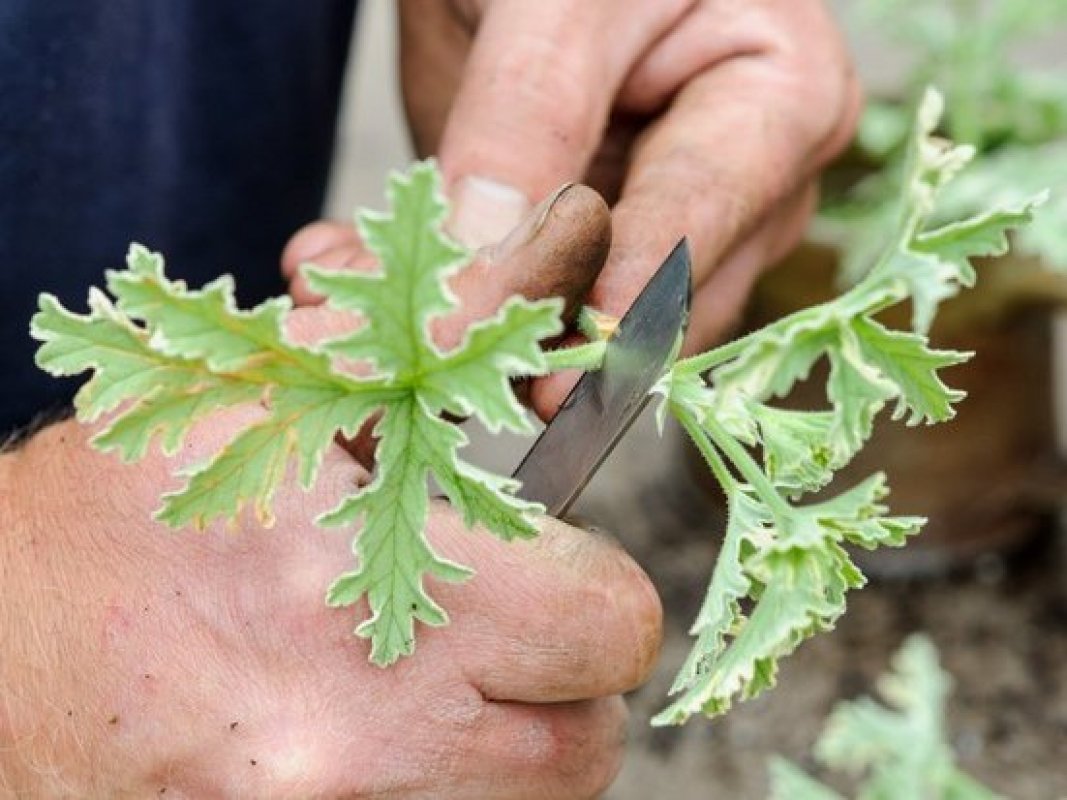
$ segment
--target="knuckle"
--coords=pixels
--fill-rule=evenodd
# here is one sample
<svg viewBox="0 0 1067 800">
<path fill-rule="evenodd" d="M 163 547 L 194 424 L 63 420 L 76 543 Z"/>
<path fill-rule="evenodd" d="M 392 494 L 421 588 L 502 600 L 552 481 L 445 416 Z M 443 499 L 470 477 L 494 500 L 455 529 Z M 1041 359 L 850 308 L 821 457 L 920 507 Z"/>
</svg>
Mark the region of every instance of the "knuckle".
<svg viewBox="0 0 1067 800">
<path fill-rule="evenodd" d="M 765 120 L 778 130 L 788 130 L 791 141 L 806 149 L 822 152 L 827 142 L 849 137 L 845 134 L 851 129 L 859 86 L 845 40 L 824 2 L 816 0 L 781 0 L 752 9 L 746 17 L 746 28 L 754 58 L 747 58 L 746 76 L 737 83 L 746 87 L 745 92 L 770 118 Z"/>
<path fill-rule="evenodd" d="M 550 796 L 565 798 L 593 798 L 602 795 L 618 775 L 623 760 L 627 714 L 625 703 L 618 696 L 595 701 L 585 701 L 548 718 L 533 727 L 532 741 L 525 742 L 526 754 L 534 756 L 529 766 L 539 771 L 548 771 L 556 790 Z"/>
<path fill-rule="evenodd" d="M 663 606 L 658 593 L 649 576 L 632 561 L 631 578 L 626 596 L 632 642 L 631 659 L 622 677 L 622 682 L 627 691 L 642 684 L 649 678 L 656 664 L 662 644 L 663 630 Z"/>
<path fill-rule="evenodd" d="M 662 642 L 663 624 L 662 602 L 650 578 L 632 558 L 620 549 L 600 581 L 591 582 L 584 588 L 580 599 L 581 612 L 588 622 L 588 628 L 604 640 L 597 652 L 611 652 L 613 668 L 605 686 L 606 690 L 622 692 L 632 690 L 647 680 L 657 661 Z"/>
<path fill-rule="evenodd" d="M 784 51 L 778 63 L 777 75 L 787 96 L 794 98 L 794 108 L 798 109 L 799 123 L 810 140 L 819 143 L 840 137 L 843 131 L 849 134 L 855 123 L 854 109 L 860 93 L 859 84 L 848 49 L 839 30 L 819 3 L 820 13 L 808 15 L 812 21 L 803 26 L 786 17 L 782 23 L 791 29 L 783 32 L 783 38 L 794 43 Z M 820 46 L 812 47 L 811 39 L 818 41 Z"/>
</svg>

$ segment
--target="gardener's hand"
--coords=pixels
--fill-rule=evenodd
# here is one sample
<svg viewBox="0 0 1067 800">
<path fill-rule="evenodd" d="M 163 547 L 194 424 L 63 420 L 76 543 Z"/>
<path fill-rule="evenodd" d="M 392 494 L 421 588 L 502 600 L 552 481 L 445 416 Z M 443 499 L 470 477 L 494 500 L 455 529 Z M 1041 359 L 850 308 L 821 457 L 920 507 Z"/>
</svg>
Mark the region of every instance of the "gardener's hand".
<svg viewBox="0 0 1067 800">
<path fill-rule="evenodd" d="M 820 0 L 505 0 L 401 0 L 402 74 L 407 111 L 419 154 L 437 153 L 456 205 L 454 229 L 474 245 L 494 241 L 509 229 L 528 206 L 563 182 L 584 179 L 614 202 L 614 241 L 608 262 L 589 298 L 593 305 L 617 316 L 626 310 L 654 269 L 682 235 L 689 235 L 694 254 L 694 308 L 687 349 L 706 348 L 737 319 L 743 299 L 761 267 L 784 255 L 800 235 L 813 202 L 815 173 L 849 141 L 860 106 L 859 89 L 835 26 Z M 539 411 L 550 414 L 567 387 L 559 379 L 534 388 Z"/>
<path fill-rule="evenodd" d="M 445 505 L 433 509 L 430 534 L 442 554 L 474 566 L 479 574 L 463 587 L 433 583 L 432 592 L 450 612 L 452 625 L 442 630 L 421 629 L 416 655 L 385 671 L 367 663 L 368 643 L 353 637 L 354 612 L 327 608 L 322 600 L 329 580 L 352 565 L 346 537 L 314 528 L 307 521 L 368 476 L 340 448 L 329 452 L 317 490 L 307 495 L 287 484 L 276 499 L 277 525 L 269 532 L 245 523 L 234 530 L 171 533 L 149 519 L 176 465 L 154 456 L 133 470 L 89 448 L 84 430 L 72 422 L 45 429 L 14 455 L 0 456 L 0 698 L 0 794 L 24 797 L 561 797 L 590 797 L 605 789 L 619 766 L 625 710 L 619 695 L 643 682 L 658 651 L 661 609 L 647 578 L 623 551 L 600 538 L 545 519 L 543 537 L 531 543 L 504 545 L 486 535 L 471 534 Z M 178 461 L 189 462 L 216 449 L 240 416 L 258 412 L 241 409 L 199 425 Z"/>
</svg>

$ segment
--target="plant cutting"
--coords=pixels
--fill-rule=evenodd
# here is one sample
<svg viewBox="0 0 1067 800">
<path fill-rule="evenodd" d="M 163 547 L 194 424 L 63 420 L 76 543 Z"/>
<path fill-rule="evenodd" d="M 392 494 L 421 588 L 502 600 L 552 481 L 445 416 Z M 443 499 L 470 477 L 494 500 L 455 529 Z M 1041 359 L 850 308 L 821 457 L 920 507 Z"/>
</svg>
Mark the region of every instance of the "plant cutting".
<svg viewBox="0 0 1067 800">
<path fill-rule="evenodd" d="M 154 445 L 173 454 L 194 421 L 220 408 L 259 402 L 267 415 L 244 429 L 210 459 L 187 470 L 184 487 L 165 496 L 156 518 L 173 527 L 204 525 L 251 510 L 266 527 L 272 523 L 271 500 L 291 463 L 305 488 L 314 483 L 322 455 L 338 433 L 351 437 L 369 425 L 378 441 L 373 479 L 318 519 L 320 525 L 350 529 L 356 567 L 335 579 L 326 596 L 329 605 L 349 606 L 365 600 L 370 614 L 356 626 L 356 635 L 370 640 L 370 660 L 384 667 L 414 652 L 418 624 L 444 625 L 448 615 L 427 590 L 426 578 L 463 582 L 472 572 L 436 553 L 425 536 L 430 476 L 472 527 L 511 541 L 536 536 L 538 506 L 515 497 L 516 482 L 473 466 L 460 456 L 467 438 L 449 417 L 475 416 L 492 431 L 530 429 L 509 380 L 572 367 L 596 369 L 604 347 L 597 334 L 611 325 L 586 325 L 590 343 L 546 353 L 539 343 L 561 331 L 561 301 L 510 298 L 492 318 L 471 325 L 461 343 L 443 352 L 429 339 L 428 323 L 457 307 L 445 280 L 466 264 L 467 254 L 440 230 L 446 211 L 435 165 L 424 162 L 389 180 L 389 212 L 359 214 L 360 235 L 381 264 L 378 272 L 304 270 L 310 287 L 336 309 L 362 321 L 354 331 L 313 346 L 295 344 L 283 333 L 289 300 L 273 299 L 245 312 L 235 308 L 232 280 L 225 276 L 198 290 L 166 277 L 162 257 L 138 245 L 131 247 L 125 269 L 107 273 L 107 293 L 91 289 L 88 314 L 73 313 L 45 294 L 32 324 L 40 367 L 58 376 L 94 372 L 74 400 L 81 420 L 107 420 L 93 443 L 132 462 Z M 942 303 L 976 280 L 970 259 L 1005 252 L 1008 230 L 1028 222 L 1040 198 L 993 208 L 945 225 L 932 225 L 941 193 L 974 153 L 934 137 L 943 104 L 931 90 L 919 108 L 892 234 L 874 269 L 844 294 L 695 357 L 676 360 L 656 385 L 661 417 L 673 416 L 690 435 L 727 498 L 731 517 L 705 602 L 693 629 L 697 641 L 674 686 L 677 699 L 655 722 L 680 724 L 694 714 L 722 714 L 736 697 L 752 698 L 774 684 L 777 662 L 805 639 L 832 626 L 845 609 L 846 593 L 865 581 L 843 546 L 902 546 L 924 520 L 888 514 L 886 480 L 878 473 L 843 491 L 819 494 L 870 438 L 875 417 L 889 405 L 895 418 L 913 426 L 947 421 L 963 395 L 945 385 L 939 371 L 962 362 L 969 354 L 931 348 L 924 333 Z M 777 404 L 819 362 L 829 363 L 824 410 L 794 410 Z M 907 302 L 914 312 L 903 330 L 881 323 L 882 311 Z"/>
<path fill-rule="evenodd" d="M 886 701 L 885 706 L 869 696 L 836 705 L 814 750 L 819 764 L 835 772 L 863 778 L 855 795 L 860 800 L 888 800 L 892 798 L 939 798 L 943 800 L 995 800 L 1000 797 L 957 768 L 945 725 L 946 706 L 953 679 L 939 664 L 936 648 L 927 637 L 917 634 L 906 640 L 893 660 L 893 670 L 880 678 L 877 688 Z M 772 800 L 842 800 L 843 796 L 783 758 L 774 758 L 770 765 Z"/>
</svg>

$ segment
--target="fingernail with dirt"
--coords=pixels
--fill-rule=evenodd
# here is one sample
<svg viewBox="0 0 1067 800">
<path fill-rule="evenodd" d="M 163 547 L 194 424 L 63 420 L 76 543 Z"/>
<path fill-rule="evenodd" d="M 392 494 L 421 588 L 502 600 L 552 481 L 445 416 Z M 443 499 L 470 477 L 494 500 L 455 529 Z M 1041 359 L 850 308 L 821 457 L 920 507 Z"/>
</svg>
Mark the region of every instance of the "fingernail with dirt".
<svg viewBox="0 0 1067 800">
<path fill-rule="evenodd" d="M 569 191 L 576 186 L 572 183 L 567 183 L 560 187 L 539 203 L 497 244 L 490 249 L 489 257 L 491 261 L 498 262 L 506 259 L 513 255 L 522 247 L 531 242 L 536 235 L 543 229 L 550 216 L 553 209 Z"/>
<path fill-rule="evenodd" d="M 517 189 L 494 179 L 471 174 L 457 181 L 452 188 L 453 213 L 447 227 L 450 233 L 466 246 L 476 250 L 499 242 L 521 222 L 530 210 L 531 203 L 524 193 Z"/>
<path fill-rule="evenodd" d="M 604 263 L 610 244 L 610 211 L 596 192 L 582 185 L 566 184 L 554 192 L 509 229 L 508 235 L 493 246 L 482 247 L 470 265 L 450 279 L 450 287 L 462 300 L 462 310 L 446 318 L 439 318 L 432 323 L 435 341 L 444 348 L 454 346 L 470 323 L 491 316 L 508 297 L 518 294 L 530 299 L 561 297 L 565 299 L 564 320 L 571 322 Z"/>
<path fill-rule="evenodd" d="M 610 247 L 611 235 L 610 211 L 602 198 L 593 190 L 583 185 L 570 183 L 562 186 L 539 204 L 507 238 L 488 251 L 486 258 L 490 264 L 504 267 L 509 277 L 510 290 L 530 298 L 561 297 L 568 303 L 563 316 L 568 322 L 572 320 L 604 264 Z"/>
</svg>

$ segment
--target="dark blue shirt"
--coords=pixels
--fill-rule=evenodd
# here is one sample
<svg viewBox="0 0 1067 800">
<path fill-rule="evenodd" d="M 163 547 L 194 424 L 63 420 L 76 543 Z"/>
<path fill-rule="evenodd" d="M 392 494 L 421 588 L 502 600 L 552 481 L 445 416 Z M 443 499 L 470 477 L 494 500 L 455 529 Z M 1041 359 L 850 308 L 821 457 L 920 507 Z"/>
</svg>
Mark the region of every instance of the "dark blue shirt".
<svg viewBox="0 0 1067 800">
<path fill-rule="evenodd" d="M 54 292 L 67 306 L 82 310 L 89 285 L 101 283 L 104 269 L 120 265 L 132 239 L 166 254 L 170 274 L 198 284 L 227 271 L 236 275 L 242 304 L 283 291 L 278 270 L 279 253 L 290 233 L 320 214 L 355 0 L 3 0 L 0 9 L 0 435 L 28 422 L 34 414 L 66 403 L 77 381 L 57 381 L 36 369 L 27 326 L 40 291 Z"/>
</svg>

